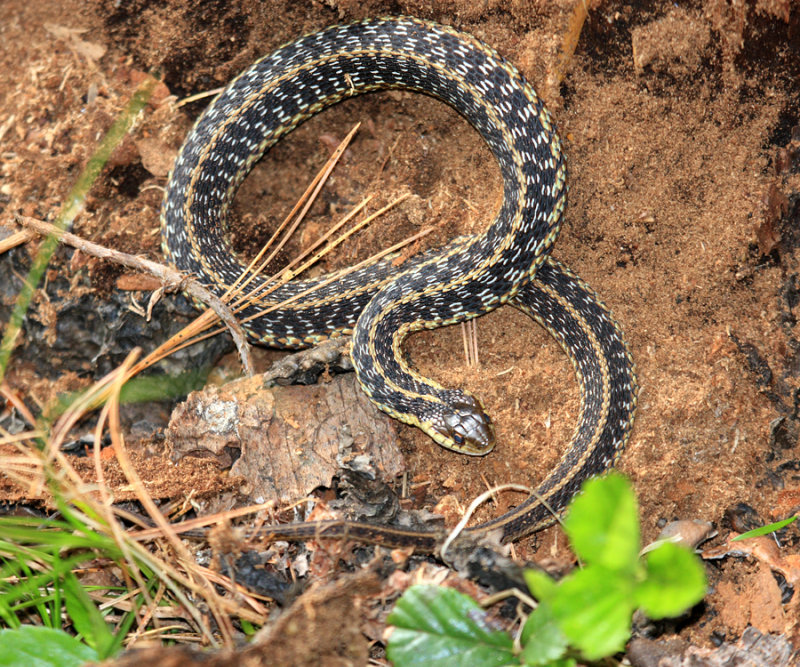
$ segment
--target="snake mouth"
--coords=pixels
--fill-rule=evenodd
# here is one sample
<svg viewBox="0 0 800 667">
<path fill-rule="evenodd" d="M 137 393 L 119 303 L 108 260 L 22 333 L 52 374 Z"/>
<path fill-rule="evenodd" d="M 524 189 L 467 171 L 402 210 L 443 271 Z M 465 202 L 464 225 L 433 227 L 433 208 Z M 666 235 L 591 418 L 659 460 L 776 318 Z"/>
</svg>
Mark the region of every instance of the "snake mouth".
<svg viewBox="0 0 800 667">
<path fill-rule="evenodd" d="M 465 395 L 459 401 L 447 404 L 450 411 L 439 416 L 428 424 L 432 436 L 438 443 L 444 447 L 463 454 L 475 456 L 483 456 L 494 449 L 495 441 L 494 429 L 491 420 L 483 409 L 478 400 L 469 395 Z"/>
</svg>

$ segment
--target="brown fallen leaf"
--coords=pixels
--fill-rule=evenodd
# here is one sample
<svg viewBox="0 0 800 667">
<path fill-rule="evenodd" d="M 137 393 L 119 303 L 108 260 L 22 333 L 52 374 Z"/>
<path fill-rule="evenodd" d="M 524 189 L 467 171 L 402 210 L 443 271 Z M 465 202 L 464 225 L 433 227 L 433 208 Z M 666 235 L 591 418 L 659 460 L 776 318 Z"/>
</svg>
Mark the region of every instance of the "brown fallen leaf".
<svg viewBox="0 0 800 667">
<path fill-rule="evenodd" d="M 403 471 L 403 460 L 391 420 L 371 404 L 351 374 L 337 376 L 328 384 L 265 388 L 259 376 L 232 382 L 220 388 L 210 387 L 201 392 L 194 392 L 174 410 L 166 435 L 173 448 L 173 458 L 177 460 L 189 456 L 215 459 L 222 468 L 230 467 L 231 475 L 245 478 L 244 492 L 260 501 L 273 500 L 281 504 L 305 497 L 318 487 L 330 487 L 333 477 L 345 466 L 367 467 L 383 480 L 392 480 Z"/>
<path fill-rule="evenodd" d="M 774 572 L 778 572 L 785 579 L 787 584 L 797 591 L 800 584 L 800 554 L 792 554 L 784 553 L 772 537 L 767 535 L 734 542 L 733 539 L 737 537 L 738 533 L 732 532 L 724 544 L 709 548 L 700 553 L 705 560 L 720 559 L 728 556 L 739 557 L 752 557 Z M 795 644 L 800 638 L 800 596 L 796 592 L 783 609 L 785 622 L 782 631 Z M 762 578 L 762 584 L 766 581 Z"/>
<path fill-rule="evenodd" d="M 161 177 L 166 176 L 172 168 L 177 153 L 176 149 L 169 146 L 156 139 L 148 138 L 144 138 L 134 142 L 137 148 L 141 157 L 142 166 L 150 173 L 154 176 Z"/>
<path fill-rule="evenodd" d="M 45 22 L 44 27 L 57 38 L 65 41 L 71 50 L 93 62 L 98 60 L 106 53 L 106 47 L 101 44 L 86 41 L 77 36 L 88 31 L 88 28 L 72 28 L 51 23 Z"/>
</svg>

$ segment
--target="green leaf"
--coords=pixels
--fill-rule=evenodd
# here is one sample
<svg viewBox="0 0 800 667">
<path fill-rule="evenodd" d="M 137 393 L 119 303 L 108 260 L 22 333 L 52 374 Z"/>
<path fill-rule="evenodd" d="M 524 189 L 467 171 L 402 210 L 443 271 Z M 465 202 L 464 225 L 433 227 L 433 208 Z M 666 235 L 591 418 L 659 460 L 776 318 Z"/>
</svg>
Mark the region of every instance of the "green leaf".
<svg viewBox="0 0 800 667">
<path fill-rule="evenodd" d="M 594 660 L 613 654 L 623 649 L 630 635 L 631 618 L 635 607 L 633 595 L 634 581 L 630 576 L 598 566 L 591 566 L 573 573 L 560 582 L 558 593 L 551 602 L 553 614 L 561 630 L 569 641 L 570 645 L 580 650 L 587 659 Z"/>
<path fill-rule="evenodd" d="M 122 620 L 115 627 L 115 632 L 112 636 L 113 642 L 106 647 L 106 656 L 114 656 L 122 650 L 124 641 L 128 636 L 129 631 L 133 624 L 137 619 L 137 609 L 141 606 L 142 600 L 141 594 L 131 600 L 134 606 L 132 610 L 127 612 L 123 615 Z"/>
<path fill-rule="evenodd" d="M 69 572 L 63 577 L 64 599 L 68 614 L 75 629 L 91 647 L 97 651 L 102 660 L 110 656 L 110 647 L 114 645 L 115 639 L 108 625 L 87 592 L 73 573 Z"/>
<path fill-rule="evenodd" d="M 387 623 L 395 626 L 388 640 L 387 657 L 398 667 L 409 665 L 424 665 L 434 667 L 465 665 L 479 665 L 488 667 L 494 665 L 520 664 L 513 654 L 513 642 L 507 633 L 494 629 L 488 624 L 485 611 L 471 598 L 452 589 L 418 585 L 408 589 L 397 602 L 394 609 L 387 619 Z"/>
<path fill-rule="evenodd" d="M 0 667 L 78 667 L 90 661 L 98 661 L 99 657 L 94 650 L 63 631 L 37 626 L 24 626 L 13 630 L 0 630 Z"/>
<path fill-rule="evenodd" d="M 781 521 L 780 521 L 748 531 L 732 539 L 731 542 L 762 536 L 777 531 L 794 522 L 798 518 L 798 514 Z"/>
<path fill-rule="evenodd" d="M 553 615 L 552 610 L 548 604 L 542 603 L 531 613 L 523 627 L 521 642 L 523 646 L 522 657 L 526 665 L 536 666 L 543 665 L 550 665 L 564 655 L 568 643 L 566 638 L 559 628 Z"/>
<path fill-rule="evenodd" d="M 543 602 L 551 600 L 556 593 L 558 587 L 556 582 L 547 574 L 543 570 L 527 569 L 522 573 L 529 589 L 532 594 L 538 601 Z"/>
<path fill-rule="evenodd" d="M 546 667 L 576 667 L 577 663 L 575 659 L 571 658 L 560 658 L 546 663 Z M 526 667 L 532 663 L 524 663 Z M 534 664 L 532 667 L 536 667 Z"/>
<path fill-rule="evenodd" d="M 618 571 L 635 572 L 638 566 L 638 557 L 640 534 L 637 503 L 629 482 L 619 474 L 611 473 L 606 476 L 591 479 L 584 484 L 582 492 L 572 502 L 563 526 L 570 539 L 572 547 L 578 557 L 586 563 L 599 565 L 610 570 Z"/>
<path fill-rule="evenodd" d="M 707 585 L 703 566 L 697 557 L 686 548 L 667 542 L 647 554 L 645 559 L 646 569 L 646 578 L 637 585 L 635 592 L 636 603 L 649 617 L 655 619 L 676 616 L 690 608 L 704 597 Z"/>
</svg>

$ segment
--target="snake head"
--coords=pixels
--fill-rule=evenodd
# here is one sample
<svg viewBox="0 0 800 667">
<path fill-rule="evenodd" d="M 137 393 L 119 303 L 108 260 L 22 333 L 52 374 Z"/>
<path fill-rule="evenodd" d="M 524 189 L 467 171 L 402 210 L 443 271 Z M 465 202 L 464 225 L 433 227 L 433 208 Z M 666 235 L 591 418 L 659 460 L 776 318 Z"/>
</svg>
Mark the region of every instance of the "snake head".
<svg viewBox="0 0 800 667">
<path fill-rule="evenodd" d="M 495 441 L 493 425 L 489 417 L 478 400 L 469 394 L 460 392 L 458 399 L 447 404 L 447 408 L 436 415 L 436 417 L 426 424 L 427 430 L 437 443 L 447 448 L 464 454 L 477 456 L 486 454 L 494 448 Z"/>
</svg>

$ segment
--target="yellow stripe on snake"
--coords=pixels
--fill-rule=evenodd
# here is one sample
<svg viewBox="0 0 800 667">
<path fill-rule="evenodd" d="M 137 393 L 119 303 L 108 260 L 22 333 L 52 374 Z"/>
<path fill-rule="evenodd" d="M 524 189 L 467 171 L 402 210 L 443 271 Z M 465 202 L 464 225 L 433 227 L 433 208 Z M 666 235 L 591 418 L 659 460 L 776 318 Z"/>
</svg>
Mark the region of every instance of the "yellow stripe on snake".
<svg viewBox="0 0 800 667">
<path fill-rule="evenodd" d="M 528 499 L 509 513 L 467 531 L 471 535 L 497 530 L 506 542 L 548 525 L 587 478 L 612 466 L 629 436 L 635 410 L 637 389 L 633 363 L 617 323 L 590 288 L 548 254 L 560 228 L 566 197 L 566 172 L 559 139 L 544 105 L 520 73 L 487 45 L 451 28 L 412 18 L 392 17 L 336 26 L 289 43 L 245 70 L 210 104 L 185 141 L 170 178 L 162 213 L 163 252 L 175 266 L 212 285 L 220 294 L 245 271 L 225 239 L 227 210 L 241 182 L 258 159 L 285 134 L 319 111 L 343 99 L 378 89 L 400 88 L 432 95 L 456 109 L 482 136 L 500 166 L 504 201 L 485 233 L 464 237 L 396 266 L 385 260 L 332 279 L 326 277 L 288 282 L 243 311 L 246 331 L 255 342 L 288 349 L 304 348 L 331 337 L 352 334 L 352 358 L 360 386 L 381 410 L 428 433 L 437 443 L 465 454 L 482 455 L 494 448 L 494 429 L 479 400 L 465 391 L 443 387 L 413 370 L 402 355 L 402 342 L 411 332 L 466 321 L 507 303 L 529 314 L 560 343 L 575 369 L 582 394 L 578 426 L 560 462 Z M 272 526 L 265 531 L 273 538 L 302 539 L 318 536 L 345 537 L 433 552 L 442 534 L 345 521 Z M 263 290 L 263 278 L 254 279 L 248 289 Z M 289 298 L 290 305 L 260 314 Z"/>
</svg>

